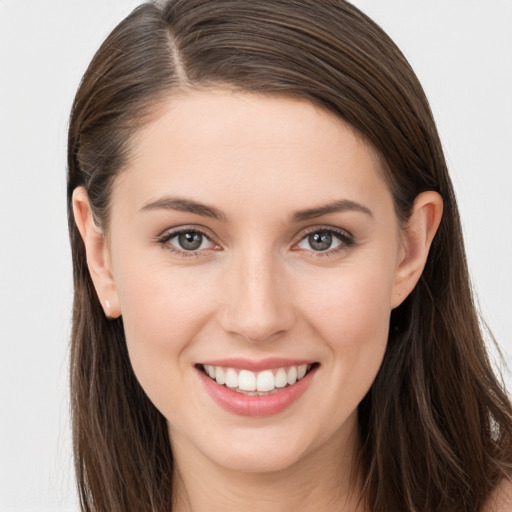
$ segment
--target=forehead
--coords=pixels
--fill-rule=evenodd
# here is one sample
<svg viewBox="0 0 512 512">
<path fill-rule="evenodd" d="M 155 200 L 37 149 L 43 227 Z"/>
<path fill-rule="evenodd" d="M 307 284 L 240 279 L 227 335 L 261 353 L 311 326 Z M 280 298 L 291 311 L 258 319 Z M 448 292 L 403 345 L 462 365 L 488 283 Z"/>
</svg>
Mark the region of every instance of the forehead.
<svg viewBox="0 0 512 512">
<path fill-rule="evenodd" d="M 130 199 L 142 206 L 143 202 L 164 193 L 170 193 L 202 200 L 207 196 L 210 202 L 218 200 L 226 207 L 253 204 L 273 206 L 277 200 L 284 206 L 301 201 L 302 208 L 349 194 L 353 200 L 366 201 L 376 194 L 391 198 L 382 175 L 378 156 L 371 146 L 346 123 L 332 114 L 306 101 L 282 97 L 273 97 L 220 90 L 190 92 L 170 98 L 162 105 L 157 116 L 134 137 L 130 152 L 129 165 L 121 174 L 114 189 L 113 203 L 129 193 Z"/>
</svg>

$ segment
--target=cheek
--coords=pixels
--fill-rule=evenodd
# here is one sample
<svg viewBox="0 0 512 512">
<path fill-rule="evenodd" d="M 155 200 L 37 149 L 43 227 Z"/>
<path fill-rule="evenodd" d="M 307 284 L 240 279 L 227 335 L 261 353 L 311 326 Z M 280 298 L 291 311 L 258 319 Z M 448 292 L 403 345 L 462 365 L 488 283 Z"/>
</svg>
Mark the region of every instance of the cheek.
<svg viewBox="0 0 512 512">
<path fill-rule="evenodd" d="M 318 337 L 327 345 L 334 370 L 341 380 L 350 382 L 352 389 L 358 388 L 361 399 L 373 381 L 380 366 L 387 344 L 391 310 L 390 299 L 392 292 L 392 271 L 381 265 L 370 265 L 359 268 L 344 269 L 331 276 L 328 280 L 317 280 L 308 287 L 308 293 L 303 295 L 303 314 L 307 319 L 307 323 L 314 328 Z"/>
<path fill-rule="evenodd" d="M 131 262 L 125 257 L 117 269 L 116 280 L 122 311 L 125 334 L 131 362 L 138 379 L 149 394 L 151 387 L 160 380 L 169 383 L 170 376 L 177 379 L 186 368 L 184 359 L 179 357 L 208 320 L 211 304 L 203 298 L 209 293 L 206 288 L 209 284 L 200 275 L 174 268 L 164 264 L 143 264 L 141 258 Z M 182 360 L 184 367 L 179 367 Z"/>
<path fill-rule="evenodd" d="M 381 331 L 381 326 L 388 323 L 391 310 L 391 299 L 393 287 L 393 274 L 391 265 L 387 268 L 382 265 L 363 265 L 356 267 L 339 269 L 322 279 L 317 276 L 309 281 L 308 286 L 303 288 L 302 299 L 304 314 L 310 317 L 311 321 L 316 324 L 323 330 L 336 333 L 343 338 L 350 333 L 355 334 L 360 331 Z"/>
</svg>

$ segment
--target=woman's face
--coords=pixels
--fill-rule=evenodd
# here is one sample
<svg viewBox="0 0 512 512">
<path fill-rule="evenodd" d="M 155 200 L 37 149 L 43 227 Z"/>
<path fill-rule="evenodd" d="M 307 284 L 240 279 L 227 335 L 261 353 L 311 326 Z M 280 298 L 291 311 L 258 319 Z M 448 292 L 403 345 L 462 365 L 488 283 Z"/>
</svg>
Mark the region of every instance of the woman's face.
<svg viewBox="0 0 512 512">
<path fill-rule="evenodd" d="M 169 100 L 160 116 L 136 136 L 129 164 L 116 180 L 112 196 L 109 246 L 111 267 L 131 361 L 136 375 L 149 398 L 168 420 L 171 440 L 178 461 L 185 456 L 241 471 L 277 471 L 336 447 L 350 448 L 357 426 L 357 407 L 374 380 L 386 348 L 390 311 L 399 301 L 395 277 L 404 253 L 390 193 L 382 177 L 376 153 L 342 121 L 304 101 L 220 91 L 192 92 Z"/>
</svg>

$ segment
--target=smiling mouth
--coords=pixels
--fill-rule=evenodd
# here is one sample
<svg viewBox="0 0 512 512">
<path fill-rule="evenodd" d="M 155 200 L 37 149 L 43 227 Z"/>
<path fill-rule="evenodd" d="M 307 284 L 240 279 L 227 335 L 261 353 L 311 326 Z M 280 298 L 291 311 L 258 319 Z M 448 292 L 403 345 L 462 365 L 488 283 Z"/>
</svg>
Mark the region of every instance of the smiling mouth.
<svg viewBox="0 0 512 512">
<path fill-rule="evenodd" d="M 319 366 L 319 362 L 311 364 L 295 365 L 255 372 L 249 370 L 208 365 L 204 364 L 198 365 L 199 369 L 213 380 L 219 385 L 245 395 L 252 396 L 265 396 L 273 394 L 294 385 L 314 369 Z"/>
</svg>

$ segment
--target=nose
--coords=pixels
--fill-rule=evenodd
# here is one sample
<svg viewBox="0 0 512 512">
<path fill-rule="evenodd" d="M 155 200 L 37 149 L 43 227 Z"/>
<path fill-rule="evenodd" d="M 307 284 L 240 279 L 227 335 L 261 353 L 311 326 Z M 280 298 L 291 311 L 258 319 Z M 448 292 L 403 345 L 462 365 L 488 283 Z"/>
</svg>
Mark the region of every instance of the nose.
<svg viewBox="0 0 512 512">
<path fill-rule="evenodd" d="M 287 284 L 288 278 L 285 274 L 283 267 L 270 256 L 259 253 L 254 253 L 250 255 L 244 254 L 234 261 L 227 273 L 224 289 L 224 302 L 221 314 L 221 326 L 227 332 L 241 336 L 250 342 L 260 343 L 272 340 L 290 330 L 295 321 L 295 315 L 291 293 Z"/>
</svg>

